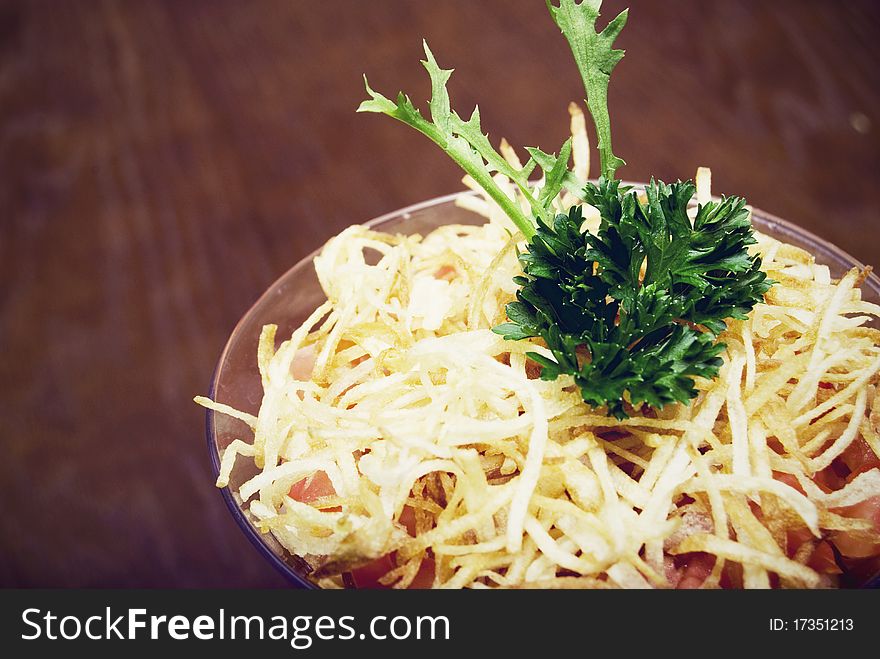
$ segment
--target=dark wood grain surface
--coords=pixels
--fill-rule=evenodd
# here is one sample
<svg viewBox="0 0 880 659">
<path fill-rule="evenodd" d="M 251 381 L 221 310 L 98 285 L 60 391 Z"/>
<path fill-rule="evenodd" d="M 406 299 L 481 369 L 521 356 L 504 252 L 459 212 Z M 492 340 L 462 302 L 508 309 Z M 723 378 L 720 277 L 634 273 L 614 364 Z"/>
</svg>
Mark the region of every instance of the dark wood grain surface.
<svg viewBox="0 0 880 659">
<path fill-rule="evenodd" d="M 204 416 L 190 398 L 207 390 L 214 364 L 233 325 L 262 291 L 291 265 L 348 224 L 460 188 L 458 172 L 428 140 L 384 117 L 355 115 L 365 71 L 376 88 L 391 94 L 402 86 L 421 102 L 429 91 L 420 60 L 420 37 L 427 37 L 442 65 L 458 68 L 450 84 L 455 105 L 467 113 L 477 100 L 490 136 L 555 151 L 567 132 L 566 103 L 583 95 L 568 49 L 539 0 L 137 2 L 1 2 L 0 11 L 0 586 L 276 586 L 284 583 L 244 539 L 213 487 L 203 433 Z M 620 173 L 630 179 L 691 177 L 698 164 L 712 167 L 715 190 L 745 195 L 755 205 L 799 223 L 869 263 L 880 263 L 877 193 L 880 173 L 880 8 L 876 1 L 632 1 L 630 24 L 619 39 L 628 54 L 615 73 L 610 93 L 616 152 L 631 163 Z M 625 5 L 607 0 L 606 17 Z"/>
</svg>

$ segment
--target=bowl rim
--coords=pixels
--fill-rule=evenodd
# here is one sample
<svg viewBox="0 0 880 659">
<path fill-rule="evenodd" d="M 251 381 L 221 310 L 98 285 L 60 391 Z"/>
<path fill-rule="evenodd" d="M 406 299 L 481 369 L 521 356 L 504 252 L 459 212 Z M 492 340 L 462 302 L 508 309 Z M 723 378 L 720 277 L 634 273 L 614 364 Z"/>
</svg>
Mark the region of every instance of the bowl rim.
<svg viewBox="0 0 880 659">
<path fill-rule="evenodd" d="M 295 587 L 305 589 L 319 589 L 318 585 L 298 573 L 269 546 L 236 500 L 229 486 L 218 489 L 237 524 L 254 547 L 272 565 Z M 848 262 L 861 270 L 865 270 L 867 266 L 844 250 L 801 226 L 758 208 L 750 207 L 753 215 L 757 215 L 785 236 L 796 236 L 837 259 Z M 299 260 L 273 281 L 240 318 L 229 335 L 212 374 L 209 390 L 210 400 L 216 400 L 216 390 L 219 373 L 233 344 L 233 339 L 256 309 L 265 301 L 292 272 L 312 262 L 323 248 L 323 244 Z M 406 220 L 408 216 L 431 207 L 443 205 L 464 196 L 479 196 L 479 191 L 465 190 L 436 197 L 403 207 L 376 217 L 361 224 L 371 229 L 390 220 L 398 218 Z M 221 457 L 215 440 L 216 432 L 213 409 L 206 409 L 206 438 L 214 482 L 219 474 Z M 880 278 L 871 268 L 862 285 L 870 287 L 880 296 Z M 879 575 L 869 580 L 864 587 L 879 587 Z M 640 182 L 622 181 L 623 185 L 642 187 L 648 185 Z"/>
</svg>

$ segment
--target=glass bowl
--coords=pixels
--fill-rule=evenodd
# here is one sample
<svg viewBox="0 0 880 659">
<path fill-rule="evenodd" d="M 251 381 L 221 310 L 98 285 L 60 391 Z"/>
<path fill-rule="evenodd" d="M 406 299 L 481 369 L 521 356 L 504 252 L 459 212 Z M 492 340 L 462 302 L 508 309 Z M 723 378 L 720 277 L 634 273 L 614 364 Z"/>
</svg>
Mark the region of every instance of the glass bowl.
<svg viewBox="0 0 880 659">
<path fill-rule="evenodd" d="M 243 317 L 234 329 L 219 359 L 210 389 L 210 397 L 214 400 L 253 414 L 257 413 L 263 395 L 256 359 L 258 339 L 263 325 L 273 323 L 278 325 L 278 337 L 288 336 L 326 299 L 317 279 L 312 263 L 317 250 L 301 260 L 271 285 Z M 286 551 L 271 534 L 258 531 L 250 512 L 243 507 L 238 492 L 240 485 L 257 473 L 256 467 L 245 458 L 237 462 L 228 486 L 221 489 L 221 494 L 238 525 L 261 554 L 295 586 L 305 588 L 317 587 L 308 577 L 309 567 L 302 559 Z M 454 205 L 459 196 L 474 193 L 464 192 L 439 197 L 389 213 L 365 223 L 371 228 L 391 233 L 425 234 L 444 224 L 483 224 L 486 218 Z M 829 266 L 832 277 L 838 278 L 851 268 L 864 266 L 844 251 L 796 225 L 758 209 L 753 209 L 753 224 L 760 232 L 810 251 L 819 263 Z M 215 478 L 219 472 L 220 454 L 233 439 L 252 437 L 250 429 L 241 421 L 207 410 L 206 422 L 208 448 Z M 880 279 L 872 273 L 862 286 L 864 300 L 880 304 Z M 870 585 L 880 585 L 876 576 Z"/>
</svg>

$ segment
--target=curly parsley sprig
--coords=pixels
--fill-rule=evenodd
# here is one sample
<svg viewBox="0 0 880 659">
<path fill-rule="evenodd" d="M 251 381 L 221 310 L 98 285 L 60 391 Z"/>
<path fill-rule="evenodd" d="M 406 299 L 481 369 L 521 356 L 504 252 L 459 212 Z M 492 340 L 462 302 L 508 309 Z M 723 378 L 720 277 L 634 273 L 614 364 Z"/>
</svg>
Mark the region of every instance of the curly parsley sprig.
<svg viewBox="0 0 880 659">
<path fill-rule="evenodd" d="M 716 341 L 716 334 L 726 328 L 725 318 L 744 318 L 770 285 L 756 256 L 748 256 L 747 246 L 755 242 L 743 198 L 729 197 L 700 206 L 692 225 L 686 211 L 696 189 L 691 182 L 668 185 L 653 181 L 646 189 L 647 203 L 640 202 L 636 193 L 604 178 L 586 185 L 583 199 L 600 210 L 601 222 L 597 234 L 581 233 L 582 211 L 578 205 L 555 217 L 552 227 L 540 221 L 526 253 L 519 255 L 525 276 L 518 277 L 518 300 L 507 305 L 508 322 L 493 329 L 507 339 L 542 338 L 554 358 L 528 352 L 528 356 L 543 366 L 541 378 L 555 380 L 561 373 L 573 376 L 586 402 L 596 407 L 607 405 L 609 413 L 623 419 L 626 415 L 624 400 L 659 408 L 671 402 L 686 402 L 696 395 L 694 377 L 716 377 L 725 345 Z"/>
<path fill-rule="evenodd" d="M 620 418 L 627 417 L 627 402 L 660 408 L 672 402 L 686 402 L 696 395 L 695 378 L 717 376 L 725 346 L 716 340 L 729 318 L 744 319 L 772 284 L 760 270 L 761 260 L 747 251 L 755 241 L 744 199 L 727 197 L 698 206 L 693 221 L 687 212 L 696 189 L 692 182 L 668 184 L 652 181 L 645 191 L 646 201 L 614 179 L 616 170 L 625 163 L 612 152 L 607 96 L 610 73 L 625 54 L 612 45 L 627 21 L 627 11 L 622 12 L 601 31 L 595 30 L 602 0 L 547 0 L 549 12 L 569 43 L 585 87 L 587 104 L 596 128 L 602 175 L 597 184 L 580 182 L 569 168 L 571 143 L 567 140 L 557 156 L 529 147 L 530 160 L 517 169 L 496 152 L 481 128 L 478 108 L 466 122 L 451 108 L 446 86 L 452 71 L 440 68 L 426 43 L 424 64 L 432 81 L 431 120 L 424 118 L 408 97 L 400 92 L 395 103 L 366 85 L 369 97 L 357 110 L 383 113 L 409 125 L 433 140 L 498 203 L 528 240 L 527 251 L 519 256 L 524 275 L 516 277 L 518 299 L 505 307 L 509 321 L 492 329 L 510 340 L 541 338 L 553 357 L 531 352 L 529 357 L 542 366 L 541 378 L 554 380 L 564 373 L 573 377 L 585 402 Z M 599 210 L 601 220 L 597 233 L 582 232 L 582 206 L 572 206 L 567 213 L 555 214 L 553 203 L 564 188 Z M 497 171 L 513 181 L 528 204 L 531 217 L 492 180 Z M 527 181 L 537 166 L 544 172 L 544 183 L 538 190 Z"/>
</svg>

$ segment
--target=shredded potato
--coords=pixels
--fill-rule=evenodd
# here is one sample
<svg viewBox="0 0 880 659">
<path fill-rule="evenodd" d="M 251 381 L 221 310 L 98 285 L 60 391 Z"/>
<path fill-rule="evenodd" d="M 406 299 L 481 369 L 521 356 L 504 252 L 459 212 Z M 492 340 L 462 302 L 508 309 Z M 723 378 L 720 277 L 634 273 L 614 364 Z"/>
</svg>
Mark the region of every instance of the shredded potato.
<svg viewBox="0 0 880 659">
<path fill-rule="evenodd" d="M 232 441 L 223 456 L 217 486 L 226 486 L 238 457 L 252 458 L 262 471 L 239 488 L 241 497 L 263 530 L 312 566 L 316 582 L 329 587 L 344 585 L 341 575 L 371 562 L 386 560 L 382 584 L 406 589 L 425 571 L 432 587 L 675 587 L 701 560 L 706 569 L 696 586 L 835 586 L 835 572 L 815 563 L 816 551 L 834 533 L 853 532 L 877 544 L 876 528 L 841 512 L 880 495 L 880 468 L 865 469 L 842 484 L 822 478 L 846 452 L 863 445 L 877 461 L 879 414 L 874 412 L 880 368 L 880 332 L 869 325 L 880 309 L 860 299 L 860 272 L 852 270 L 838 282 L 805 251 L 759 234 L 757 247 L 768 275 L 778 282 L 745 321 L 732 321 L 721 339 L 727 346 L 719 378 L 697 381 L 699 396 L 689 404 L 631 410 L 631 418 L 619 421 L 585 405 L 567 375 L 551 382 L 538 379 L 526 351 L 547 352 L 538 340 L 506 341 L 489 329 L 504 319 L 504 305 L 513 299 L 522 236 L 486 196 L 462 196 L 461 204 L 488 217 L 484 226 L 443 226 L 425 236 L 388 235 L 355 225 L 330 240 L 313 264 L 328 299 L 293 335 L 276 346 L 275 327 L 266 327 L 260 339 L 258 364 L 265 392 L 257 418 L 201 397 L 200 404 L 245 421 L 254 431 L 254 441 Z M 573 107 L 574 161 L 583 177 L 589 170 L 583 114 Z M 329 481 L 328 492 L 311 500 L 292 492 L 318 476 Z M 697 173 L 698 200 L 709 200 L 710 172 Z M 510 182 L 498 175 L 496 180 L 513 200 L 518 196 Z M 512 163 L 519 158 L 505 142 L 501 150 Z"/>
</svg>

